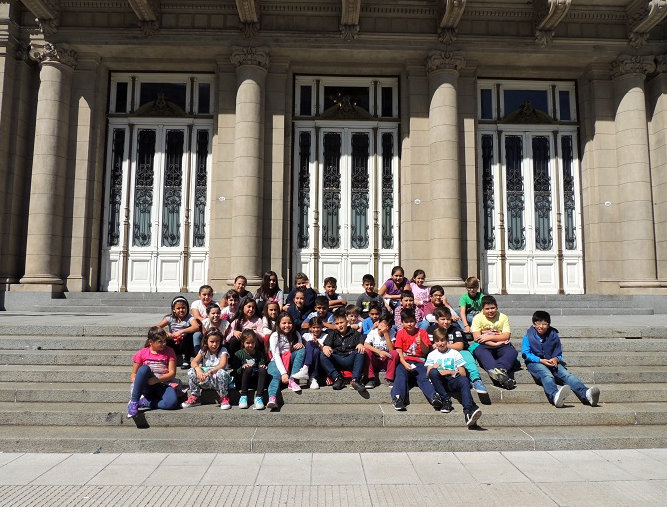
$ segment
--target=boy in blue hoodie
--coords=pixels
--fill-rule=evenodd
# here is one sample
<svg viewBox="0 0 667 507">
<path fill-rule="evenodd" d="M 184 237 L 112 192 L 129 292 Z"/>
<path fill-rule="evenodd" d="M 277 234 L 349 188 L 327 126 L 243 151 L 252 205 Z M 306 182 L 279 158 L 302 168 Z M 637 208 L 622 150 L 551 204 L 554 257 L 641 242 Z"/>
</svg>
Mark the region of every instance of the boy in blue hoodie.
<svg viewBox="0 0 667 507">
<path fill-rule="evenodd" d="M 561 408 L 567 395 L 572 391 L 583 402 L 587 402 L 592 406 L 596 406 L 599 399 L 600 391 L 597 385 L 589 388 L 581 382 L 579 378 L 569 372 L 564 366 L 561 343 L 557 329 L 551 327 L 550 313 L 544 311 L 536 311 L 532 318 L 533 326 L 528 329 L 523 339 L 521 352 L 527 369 L 535 379 L 540 381 L 549 400 L 556 408 Z M 556 380 L 564 385 L 558 386 Z"/>
</svg>

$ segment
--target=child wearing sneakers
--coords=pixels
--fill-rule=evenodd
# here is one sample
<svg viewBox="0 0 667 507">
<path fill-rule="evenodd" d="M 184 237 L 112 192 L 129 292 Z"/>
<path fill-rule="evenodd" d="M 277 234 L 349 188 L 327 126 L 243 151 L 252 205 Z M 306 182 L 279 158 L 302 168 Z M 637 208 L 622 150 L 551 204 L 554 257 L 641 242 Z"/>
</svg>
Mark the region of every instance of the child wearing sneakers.
<svg viewBox="0 0 667 507">
<path fill-rule="evenodd" d="M 431 349 L 431 343 L 425 330 L 417 328 L 414 309 L 405 309 L 400 313 L 404 328 L 397 332 L 394 347 L 398 354 L 399 362 L 396 367 L 394 382 L 391 392 L 392 402 L 396 411 L 404 411 L 410 384 L 415 382 L 434 408 L 439 411 L 442 407 L 442 398 L 435 390 L 428 378 L 425 365 L 425 359 Z"/>
<path fill-rule="evenodd" d="M 200 351 L 192 361 L 187 374 L 190 392 L 188 399 L 182 403 L 182 408 L 187 408 L 200 405 L 201 389 L 216 389 L 220 398 L 220 409 L 225 410 L 231 409 L 231 405 L 228 396 L 228 389 L 230 376 L 226 369 L 229 355 L 226 348 L 222 347 L 222 333 L 216 328 L 211 328 L 205 334 L 202 340 Z"/>
<path fill-rule="evenodd" d="M 434 314 L 438 328 L 443 330 L 448 339 L 448 349 L 455 350 L 463 357 L 470 382 L 475 391 L 480 394 L 485 394 L 488 392 L 482 380 L 473 355 L 468 350 L 468 342 L 464 334 L 458 326 L 452 323 L 452 317 L 450 309 L 444 305 L 435 309 Z"/>
<path fill-rule="evenodd" d="M 518 356 L 517 350 L 511 345 L 510 340 L 511 335 L 508 317 L 498 311 L 496 299 L 488 295 L 481 298 L 482 312 L 476 315 L 472 322 L 471 329 L 475 342 L 478 344 L 473 353 L 474 356 L 488 373 L 492 380 L 507 390 L 516 388 L 516 382 L 511 376 L 511 371 Z"/>
<path fill-rule="evenodd" d="M 319 383 L 317 379 L 319 375 L 319 365 L 320 355 L 326 335 L 323 332 L 325 323 L 321 317 L 315 316 L 310 319 L 310 328 L 301 336 L 305 342 L 306 353 L 305 356 L 304 366 L 295 376 L 302 378 L 304 368 L 308 374 L 309 388 L 315 390 L 320 388 Z"/>
<path fill-rule="evenodd" d="M 436 391 L 443 399 L 441 412 L 448 413 L 453 410 L 450 393 L 459 394 L 464 410 L 464 421 L 469 428 L 475 426 L 482 414 L 480 409 L 473 401 L 470 388 L 470 384 L 466 376 L 465 366 L 466 362 L 458 351 L 449 348 L 447 331 L 440 326 L 433 335 L 435 350 L 431 351 L 427 357 L 425 364 L 427 368 L 427 374 Z"/>
<path fill-rule="evenodd" d="M 365 350 L 361 333 L 352 329 L 348 324 L 345 309 L 339 308 L 334 313 L 334 324 L 336 328 L 333 332 L 327 333 L 320 355 L 320 363 L 323 370 L 333 381 L 332 389 L 337 390 L 343 389 L 343 380 L 340 370 L 352 370 L 353 376 L 349 386 L 361 393 L 366 391 L 362 379 L 365 354 Z"/>
<path fill-rule="evenodd" d="M 265 408 L 262 396 L 265 384 L 267 370 L 266 357 L 263 351 L 259 345 L 258 338 L 255 332 L 249 328 L 243 331 L 241 336 L 242 348 L 235 353 L 235 366 L 236 372 L 241 378 L 241 384 L 239 404 L 240 409 L 248 409 L 248 389 L 251 379 L 256 377 L 255 401 L 252 409 L 261 410 Z"/>
<path fill-rule="evenodd" d="M 277 330 L 269 337 L 269 346 L 272 358 L 268 366 L 268 373 L 271 377 L 268 389 L 269 399 L 266 406 L 270 409 L 278 408 L 277 396 L 281 383 L 286 385 L 295 392 L 300 392 L 301 388 L 295 379 L 295 374 L 300 371 L 303 365 L 305 356 L 305 350 L 300 333 L 298 332 L 290 313 L 282 311 L 277 317 Z"/>
<path fill-rule="evenodd" d="M 379 375 L 380 369 L 385 369 L 385 380 L 389 383 L 393 383 L 398 355 L 397 351 L 394 350 L 392 330 L 391 329 L 391 315 L 386 312 L 381 320 L 380 318 L 379 309 L 371 307 L 370 314 L 371 319 L 376 318 L 376 326 L 371 329 L 366 336 L 364 344 L 366 349 L 367 379 L 366 388 L 371 389 L 380 385 Z M 373 302 L 381 306 L 379 302 Z"/>
<path fill-rule="evenodd" d="M 551 327 L 551 321 L 550 314 L 545 311 L 536 311 L 532 317 L 533 327 L 528 329 L 522 343 L 522 354 L 526 367 L 533 377 L 541 383 L 550 402 L 557 408 L 561 408 L 567 396 L 572 390 L 581 401 L 595 407 L 598 403 L 600 391 L 597 385 L 589 388 L 581 382 L 579 378 L 569 372 L 564 365 L 562 354 L 562 348 L 557 329 Z M 556 382 L 563 384 L 559 387 Z"/>
</svg>

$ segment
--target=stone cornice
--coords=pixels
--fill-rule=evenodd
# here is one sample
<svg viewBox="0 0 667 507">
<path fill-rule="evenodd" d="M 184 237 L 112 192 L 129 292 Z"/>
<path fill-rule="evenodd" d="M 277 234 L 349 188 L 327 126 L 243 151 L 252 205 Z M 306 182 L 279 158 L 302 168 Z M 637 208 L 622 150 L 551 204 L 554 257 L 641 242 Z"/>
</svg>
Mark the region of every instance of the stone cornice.
<svg viewBox="0 0 667 507">
<path fill-rule="evenodd" d="M 41 44 L 32 44 L 29 52 L 31 60 L 32 59 L 40 64 L 49 63 L 58 63 L 73 69 L 76 68 L 77 60 L 77 53 L 70 49 L 55 46 L 54 44 L 48 42 Z"/>
<path fill-rule="evenodd" d="M 36 18 L 36 20 L 40 27 L 41 32 L 45 35 L 53 35 L 57 31 L 59 24 L 59 5 L 49 0 L 22 0 L 22 2 Z"/>
<path fill-rule="evenodd" d="M 258 9 L 256 0 L 236 0 L 236 5 L 241 25 L 240 27 L 245 37 L 249 38 L 255 36 L 259 32 L 260 26 Z"/>
<path fill-rule="evenodd" d="M 630 28 L 629 37 L 629 43 L 632 47 L 637 48 L 644 46 L 652 29 L 667 17 L 667 0 L 636 0 L 630 6 L 628 15 Z"/>
<path fill-rule="evenodd" d="M 234 46 L 230 59 L 231 62 L 237 67 L 244 65 L 251 65 L 258 66 L 264 69 L 268 69 L 269 63 L 269 53 L 267 48 L 263 47 L 246 47 Z"/>
<path fill-rule="evenodd" d="M 451 44 L 455 41 L 457 28 L 466 6 L 466 0 L 444 0 L 444 11 L 443 16 L 440 22 L 439 33 L 439 40 L 444 44 Z"/>
<path fill-rule="evenodd" d="M 461 52 L 441 51 L 436 51 L 438 50 L 430 52 L 427 58 L 427 69 L 428 73 L 440 70 L 454 70 L 457 72 L 465 67 L 465 60 Z"/>
<path fill-rule="evenodd" d="M 551 43 L 555 30 L 558 25 L 566 16 L 572 4 L 572 0 L 540 0 L 534 2 L 534 6 L 538 19 L 535 38 L 537 42 L 540 46 L 545 47 Z"/>
<path fill-rule="evenodd" d="M 640 74 L 645 76 L 655 71 L 656 65 L 653 57 L 649 56 L 645 57 L 639 56 L 622 55 L 610 64 L 610 75 L 612 79 L 629 74 Z"/>
</svg>

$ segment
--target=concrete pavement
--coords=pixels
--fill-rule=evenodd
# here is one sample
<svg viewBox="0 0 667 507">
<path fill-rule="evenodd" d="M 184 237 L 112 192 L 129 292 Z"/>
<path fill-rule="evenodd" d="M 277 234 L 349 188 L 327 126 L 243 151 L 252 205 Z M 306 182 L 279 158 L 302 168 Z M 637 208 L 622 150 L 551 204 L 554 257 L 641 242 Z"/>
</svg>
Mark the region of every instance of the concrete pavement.
<svg viewBox="0 0 667 507">
<path fill-rule="evenodd" d="M 632 450 L 418 453 L 370 453 L 174 454 L 46 454 L 0 453 L 0 506 L 123 505 L 152 506 L 192 505 L 267 506 L 391 506 L 424 504 L 507 505 L 664 505 L 667 497 L 667 449 Z"/>
</svg>

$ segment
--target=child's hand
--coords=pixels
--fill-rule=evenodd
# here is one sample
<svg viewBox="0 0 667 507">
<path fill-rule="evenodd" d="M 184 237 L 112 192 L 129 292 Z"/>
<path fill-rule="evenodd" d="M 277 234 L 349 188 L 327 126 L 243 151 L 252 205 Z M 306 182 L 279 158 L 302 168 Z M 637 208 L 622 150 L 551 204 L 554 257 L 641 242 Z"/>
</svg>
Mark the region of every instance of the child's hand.
<svg viewBox="0 0 667 507">
<path fill-rule="evenodd" d="M 174 334 L 173 336 L 173 340 L 175 344 L 179 344 L 183 339 L 183 336 L 181 335 Z"/>
<path fill-rule="evenodd" d="M 415 298 L 414 300 L 414 304 L 417 306 L 421 306 L 423 305 L 423 301 L 421 299 Z"/>
<path fill-rule="evenodd" d="M 455 322 L 459 321 L 460 319 L 461 318 L 457 315 L 452 315 L 452 321 Z"/>
<path fill-rule="evenodd" d="M 265 365 L 260 365 L 259 368 L 267 369 L 267 366 Z"/>
<path fill-rule="evenodd" d="M 297 343 L 293 346 L 293 350 L 298 350 L 303 348 L 305 346 L 301 343 Z"/>
<path fill-rule="evenodd" d="M 289 378 L 289 377 L 286 373 L 281 375 L 281 382 L 284 384 L 288 384 Z"/>
<path fill-rule="evenodd" d="M 322 350 L 325 355 L 325 356 L 330 357 L 332 353 L 332 348 L 329 346 L 323 346 Z"/>
<path fill-rule="evenodd" d="M 200 369 L 197 372 L 197 380 L 200 382 L 204 382 L 207 378 L 207 374 L 205 373 Z"/>
<path fill-rule="evenodd" d="M 357 352 L 362 353 L 362 354 L 365 353 L 365 349 L 364 345 L 360 344 L 359 343 L 356 347 Z"/>
<path fill-rule="evenodd" d="M 418 336 L 420 335 L 418 335 L 415 340 L 415 343 L 419 345 L 422 345 L 422 341 L 420 337 Z"/>
<path fill-rule="evenodd" d="M 242 369 L 244 369 L 251 368 L 252 366 L 251 364 L 247 363 L 246 363 L 242 365 Z"/>
<path fill-rule="evenodd" d="M 381 351 L 381 357 L 383 357 L 389 359 L 391 358 L 391 356 L 390 352 L 386 351 Z"/>
</svg>

